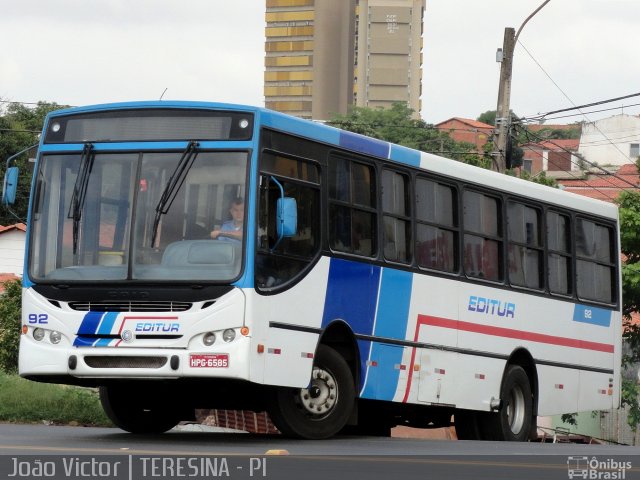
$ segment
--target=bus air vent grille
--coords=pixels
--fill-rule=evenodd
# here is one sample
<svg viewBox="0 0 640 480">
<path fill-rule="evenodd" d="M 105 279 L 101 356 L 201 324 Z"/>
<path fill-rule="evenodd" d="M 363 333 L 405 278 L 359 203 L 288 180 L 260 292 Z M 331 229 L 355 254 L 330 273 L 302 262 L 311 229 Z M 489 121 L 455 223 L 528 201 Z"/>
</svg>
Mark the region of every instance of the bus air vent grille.
<svg viewBox="0 0 640 480">
<path fill-rule="evenodd" d="M 81 311 L 116 312 L 183 312 L 192 308 L 192 303 L 188 302 L 162 301 L 98 301 L 94 302 L 84 301 L 82 302 L 69 302 L 69 307 L 74 310 Z"/>
<path fill-rule="evenodd" d="M 84 360 L 87 365 L 92 368 L 138 368 L 157 369 L 163 367 L 167 362 L 167 358 L 160 356 L 99 356 L 85 356 Z"/>
</svg>

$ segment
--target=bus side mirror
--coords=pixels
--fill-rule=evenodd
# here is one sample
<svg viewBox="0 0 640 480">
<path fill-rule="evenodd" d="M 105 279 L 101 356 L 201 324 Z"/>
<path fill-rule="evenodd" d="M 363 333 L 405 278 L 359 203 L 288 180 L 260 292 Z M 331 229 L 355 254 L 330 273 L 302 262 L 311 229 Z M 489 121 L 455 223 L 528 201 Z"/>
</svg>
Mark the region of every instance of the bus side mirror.
<svg viewBox="0 0 640 480">
<path fill-rule="evenodd" d="M 16 196 L 18 183 L 19 171 L 19 167 L 9 167 L 5 172 L 2 195 L 2 205 L 10 205 L 15 203 Z"/>
<path fill-rule="evenodd" d="M 291 237 L 295 235 L 297 230 L 297 203 L 294 197 L 285 197 L 283 185 L 272 175 L 269 179 L 274 182 L 278 187 L 280 191 L 280 196 L 276 202 L 276 227 L 278 239 L 270 250 L 273 253 L 284 237 Z"/>
<path fill-rule="evenodd" d="M 289 197 L 282 197 L 277 200 L 276 211 L 277 209 L 277 232 L 279 238 L 286 237 L 291 237 L 295 235 L 297 231 L 297 203 L 295 198 Z"/>
</svg>

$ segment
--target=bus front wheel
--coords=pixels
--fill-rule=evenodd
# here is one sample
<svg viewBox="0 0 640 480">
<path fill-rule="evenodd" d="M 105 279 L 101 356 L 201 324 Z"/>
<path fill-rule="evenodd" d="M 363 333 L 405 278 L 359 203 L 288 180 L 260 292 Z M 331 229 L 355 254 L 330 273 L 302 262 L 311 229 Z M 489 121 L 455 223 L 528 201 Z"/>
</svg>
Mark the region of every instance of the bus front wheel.
<svg viewBox="0 0 640 480">
<path fill-rule="evenodd" d="M 167 399 L 167 393 L 155 388 L 139 388 L 113 385 L 111 386 L 101 386 L 99 390 L 101 404 L 106 414 L 115 425 L 125 431 L 136 434 L 147 434 L 164 433 L 177 425 L 180 420 L 177 410 Z"/>
<path fill-rule="evenodd" d="M 270 416 L 277 428 L 285 435 L 293 437 L 309 439 L 323 439 L 331 437 L 337 433 L 345 426 L 354 406 L 355 398 L 355 387 L 350 368 L 342 356 L 332 348 L 320 344 L 316 353 L 310 384 L 305 388 L 279 388 L 275 389 L 270 410 Z"/>
</svg>

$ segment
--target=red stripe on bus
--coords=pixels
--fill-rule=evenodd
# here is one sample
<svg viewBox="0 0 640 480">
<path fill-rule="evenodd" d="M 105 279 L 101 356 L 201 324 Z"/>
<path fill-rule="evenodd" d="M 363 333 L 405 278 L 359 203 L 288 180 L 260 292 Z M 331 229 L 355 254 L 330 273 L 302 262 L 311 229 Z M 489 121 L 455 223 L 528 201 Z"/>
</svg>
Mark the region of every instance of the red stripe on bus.
<svg viewBox="0 0 640 480">
<path fill-rule="evenodd" d="M 522 340 L 548 344 L 610 353 L 614 353 L 614 345 L 588 341 L 524 331 L 501 327 L 482 325 L 469 322 L 460 321 L 422 315 L 418 315 L 418 324 L 459 330 L 464 331 L 488 335 Z"/>
<path fill-rule="evenodd" d="M 512 329 L 508 328 L 483 325 L 467 322 L 423 315 L 418 315 L 418 319 L 413 340 L 417 343 L 420 327 L 423 325 L 432 326 L 488 335 L 522 340 L 548 344 L 603 352 L 608 353 L 614 353 L 614 345 L 543 334 Z M 410 365 L 404 397 L 402 402 L 406 403 L 408 399 L 410 391 L 416 353 L 416 347 L 412 347 Z"/>
<path fill-rule="evenodd" d="M 404 397 L 402 401 L 404 403 L 406 403 L 409 395 L 414 368 L 416 352 L 416 347 L 412 347 L 412 350 L 410 362 L 410 368 L 408 373 L 407 384 Z M 417 342 L 418 338 L 419 331 L 420 325 L 420 316 L 419 316 L 415 331 L 414 338 L 414 342 Z"/>
</svg>

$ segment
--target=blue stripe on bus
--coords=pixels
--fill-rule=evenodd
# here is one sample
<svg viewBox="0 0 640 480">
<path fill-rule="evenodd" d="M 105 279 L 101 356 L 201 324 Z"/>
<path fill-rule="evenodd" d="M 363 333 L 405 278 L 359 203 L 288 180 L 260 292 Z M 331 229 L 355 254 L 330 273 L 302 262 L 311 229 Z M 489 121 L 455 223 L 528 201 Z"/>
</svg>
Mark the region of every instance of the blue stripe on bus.
<svg viewBox="0 0 640 480">
<path fill-rule="evenodd" d="M 85 316 L 82 322 L 78 331 L 78 335 L 89 334 L 96 334 L 98 326 L 103 315 L 103 312 L 95 312 L 89 311 Z"/>
<path fill-rule="evenodd" d="M 73 344 L 74 347 L 92 347 L 95 341 L 94 337 L 89 339 L 78 337 L 77 336 Z"/>
<path fill-rule="evenodd" d="M 392 144 L 391 149 L 390 159 L 406 164 L 416 167 L 420 167 L 421 156 L 420 152 L 413 150 L 403 146 Z"/>
<path fill-rule="evenodd" d="M 322 323 L 323 328 L 336 319 L 344 320 L 356 334 L 372 335 L 373 330 L 373 322 L 380 277 L 380 267 L 370 265 L 362 263 L 333 258 L 330 263 L 327 288 Z M 366 362 L 369 356 L 371 342 L 359 341 L 358 345 L 360 350 L 361 372 L 366 372 Z M 361 383 L 364 382 L 364 375 L 361 375 Z"/>
<path fill-rule="evenodd" d="M 378 304 L 377 319 L 374 335 L 382 337 L 401 339 L 405 339 L 408 318 L 409 308 L 413 278 L 413 274 L 409 272 L 385 268 L 382 274 L 382 279 Z"/>
<path fill-rule="evenodd" d="M 308 138 L 313 138 L 313 140 L 335 145 L 339 144 L 340 137 L 339 130 L 301 120 L 298 118 L 280 114 L 272 111 L 262 111 L 260 115 L 260 119 L 264 125 L 286 132 Z"/>
<path fill-rule="evenodd" d="M 340 146 L 352 150 L 362 153 L 368 154 L 387 159 L 389 158 L 390 144 L 380 140 L 370 138 L 349 132 L 344 132 L 340 132 Z"/>
<path fill-rule="evenodd" d="M 93 346 L 98 347 L 107 347 L 112 340 L 111 338 L 107 338 L 105 339 L 99 339 L 99 340 L 95 342 Z"/>
<path fill-rule="evenodd" d="M 397 339 L 404 339 L 406 334 L 413 279 L 413 273 L 389 269 L 383 269 L 377 311 L 374 335 L 378 337 Z M 376 366 L 368 368 L 366 383 L 362 392 L 362 397 L 383 400 L 392 400 L 395 394 L 400 373 L 399 366 L 402 362 L 403 348 L 397 346 L 374 343 L 371 348 L 371 360 L 377 362 Z"/>
<path fill-rule="evenodd" d="M 611 311 L 594 307 L 582 305 L 575 305 L 573 320 L 577 322 L 586 323 L 605 327 L 609 327 L 611 322 Z"/>
<path fill-rule="evenodd" d="M 100 325 L 97 332 L 99 334 L 111 334 L 113 327 L 118 316 L 118 312 L 107 312 L 104 316 Z"/>
<path fill-rule="evenodd" d="M 323 327 L 327 326 L 332 320 L 339 319 L 345 320 L 356 333 L 371 335 L 373 328 L 373 312 L 375 308 L 380 271 L 380 267 L 370 265 L 362 263 L 333 258 L 330 264 L 329 275 L 322 323 Z"/>
</svg>

